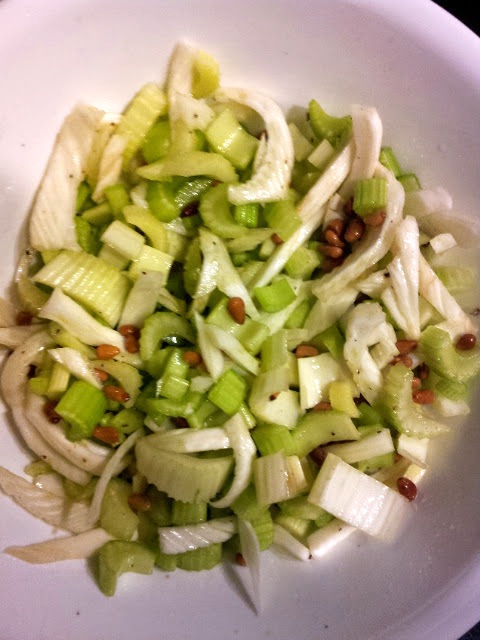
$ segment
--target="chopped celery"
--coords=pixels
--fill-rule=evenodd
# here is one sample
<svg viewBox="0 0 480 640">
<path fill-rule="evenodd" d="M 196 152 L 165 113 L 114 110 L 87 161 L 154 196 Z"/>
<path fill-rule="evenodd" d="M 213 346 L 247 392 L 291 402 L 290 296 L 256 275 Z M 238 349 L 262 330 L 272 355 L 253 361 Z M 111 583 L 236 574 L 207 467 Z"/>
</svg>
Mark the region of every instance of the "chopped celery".
<svg viewBox="0 0 480 640">
<path fill-rule="evenodd" d="M 291 277 L 297 279 L 308 280 L 312 277 L 312 273 L 321 265 L 321 259 L 318 251 L 302 246 L 293 253 L 286 263 L 284 268 L 286 273 Z"/>
<path fill-rule="evenodd" d="M 247 204 L 235 205 L 234 210 L 234 221 L 248 228 L 255 228 L 258 226 L 259 212 L 259 207 L 258 203 L 245 203 Z"/>
<path fill-rule="evenodd" d="M 283 450 L 287 456 L 297 451 L 291 434 L 291 430 L 283 426 L 272 424 L 265 424 L 255 428 L 252 433 L 252 437 L 259 451 L 262 456 L 269 455 Z"/>
<path fill-rule="evenodd" d="M 398 180 L 402 185 L 406 193 L 407 192 L 415 191 L 421 189 L 421 186 L 417 176 L 411 172 L 407 174 L 402 174 L 397 177 Z"/>
<path fill-rule="evenodd" d="M 168 153 L 170 149 L 170 134 L 171 136 L 170 124 L 168 120 L 160 120 L 151 127 L 146 136 L 141 148 L 142 154 L 147 163 L 152 163 L 165 157 Z"/>
<path fill-rule="evenodd" d="M 141 331 L 140 342 L 140 354 L 143 360 L 148 360 L 157 348 L 165 339 L 171 336 L 179 336 L 192 343 L 194 342 L 194 335 L 190 324 L 186 319 L 171 312 L 158 312 L 147 318 Z"/>
<path fill-rule="evenodd" d="M 345 339 L 339 328 L 337 323 L 335 323 L 315 337 L 315 343 L 319 342 L 322 346 L 327 348 L 330 353 L 334 358 L 338 359 L 342 356 L 345 343 Z"/>
<path fill-rule="evenodd" d="M 192 86 L 191 90 L 194 98 L 202 98 L 211 94 L 218 88 L 220 74 L 218 62 L 207 52 L 200 50 L 195 54 L 192 66 Z"/>
<path fill-rule="evenodd" d="M 222 558 L 222 545 L 219 543 L 215 543 L 206 547 L 195 549 L 182 553 L 176 555 L 177 567 L 187 571 L 199 571 L 212 569 L 212 568 L 220 563 Z"/>
<path fill-rule="evenodd" d="M 207 520 L 207 502 L 196 502 L 190 503 L 174 500 L 172 504 L 172 508 L 171 515 L 172 525 L 184 525 L 201 523 Z"/>
<path fill-rule="evenodd" d="M 199 210 L 203 223 L 213 231 L 217 235 L 223 238 L 234 238 L 242 236 L 245 232 L 245 227 L 237 222 L 232 215 L 227 197 L 228 193 L 228 185 L 219 185 L 204 193 L 201 198 Z"/>
<path fill-rule="evenodd" d="M 175 199 L 174 189 L 170 183 L 162 182 L 150 182 L 147 189 L 147 200 L 150 210 L 156 218 L 162 222 L 168 223 L 177 218 L 180 214 L 180 209 Z"/>
<path fill-rule="evenodd" d="M 280 278 L 270 285 L 255 288 L 254 293 L 263 310 L 269 313 L 275 313 L 283 309 L 296 299 L 296 295 L 289 283 L 285 278 Z"/>
<path fill-rule="evenodd" d="M 139 168 L 136 172 L 139 176 L 148 180 L 157 180 L 164 181 L 169 179 L 174 176 L 192 177 L 193 176 L 206 176 L 222 182 L 237 182 L 237 175 L 231 163 L 224 157 L 215 153 L 194 150 L 177 155 L 173 157 L 169 156 L 165 158 Z"/>
<path fill-rule="evenodd" d="M 176 190 L 174 198 L 180 210 L 183 210 L 187 205 L 198 201 L 202 194 L 208 190 L 212 186 L 213 182 L 210 178 L 195 177 L 186 181 Z"/>
<path fill-rule="evenodd" d="M 379 160 L 387 169 L 391 171 L 397 179 L 402 173 L 401 167 L 391 147 L 383 147 L 380 153 Z"/>
<path fill-rule="evenodd" d="M 366 216 L 375 211 L 386 207 L 387 203 L 387 179 L 380 177 L 371 178 L 360 180 L 356 183 L 355 188 L 353 204 L 354 211 L 360 216 Z"/>
<path fill-rule="evenodd" d="M 218 380 L 208 393 L 208 399 L 212 402 L 227 415 L 232 415 L 236 413 L 245 399 L 247 384 L 243 378 L 231 370 L 227 370 Z"/>
<path fill-rule="evenodd" d="M 124 207 L 130 204 L 130 198 L 125 185 L 118 183 L 105 188 L 104 193 L 114 217 L 118 219 L 121 217 Z"/>
<path fill-rule="evenodd" d="M 352 124 L 350 116 L 345 116 L 340 118 L 328 115 L 322 108 L 316 100 L 311 100 L 309 104 L 309 122 L 316 136 L 320 139 L 326 138 L 331 143 L 334 148 L 340 147 L 346 140 L 350 133 Z"/>
<path fill-rule="evenodd" d="M 350 440 L 357 440 L 360 436 L 351 419 L 344 414 L 331 410 L 325 411 L 312 411 L 308 413 L 300 419 L 297 426 L 291 430 L 295 453 L 300 457 L 305 456 L 316 447 L 333 441 Z"/>
<path fill-rule="evenodd" d="M 208 143 L 216 152 L 221 154 L 230 161 L 235 168 L 240 169 L 245 169 L 251 162 L 258 146 L 258 140 L 245 131 L 241 126 L 231 111 L 227 107 L 210 124 L 205 133 Z"/>
<path fill-rule="evenodd" d="M 85 220 L 95 227 L 100 227 L 107 224 L 111 222 L 113 216 L 112 211 L 108 202 L 105 202 L 85 210 L 81 215 L 81 219 Z M 77 232 L 78 234 L 78 227 Z"/>
<path fill-rule="evenodd" d="M 151 574 L 153 570 L 155 559 L 155 554 L 145 546 L 137 542 L 113 540 L 106 543 L 100 550 L 98 556 L 98 571 L 97 578 L 98 584 L 102 592 L 108 596 L 113 596 L 115 593 L 118 577 L 122 574 L 129 571 L 142 574 Z"/>
<path fill-rule="evenodd" d="M 480 349 L 477 347 L 471 350 L 463 351 L 457 350 L 453 344 L 449 334 L 438 327 L 432 326 L 428 326 L 421 335 L 420 344 L 425 356 L 425 361 L 431 369 L 443 377 L 458 383 L 466 383 L 480 372 Z"/>
<path fill-rule="evenodd" d="M 284 241 L 288 240 L 292 236 L 294 232 L 298 230 L 302 223 L 296 209 L 294 193 L 290 193 L 288 199 L 275 202 L 266 205 L 264 211 L 264 216 L 269 227 Z"/>
<path fill-rule="evenodd" d="M 101 246 L 99 229 L 95 227 L 85 219 L 77 216 L 74 221 L 77 241 L 80 246 L 86 253 L 96 255 L 98 252 Z"/>
<path fill-rule="evenodd" d="M 90 437 L 94 428 L 101 419 L 107 408 L 107 401 L 102 391 L 84 381 L 76 380 L 64 394 L 54 409 L 70 426 L 68 433 L 68 438 L 74 441 Z"/>
<path fill-rule="evenodd" d="M 130 507 L 127 500 L 132 493 L 132 488 L 130 484 L 124 480 L 117 478 L 112 478 L 108 484 L 102 503 L 100 518 L 100 526 L 116 538 L 124 540 L 129 540 L 133 537 L 138 525 L 138 517 Z"/>
</svg>

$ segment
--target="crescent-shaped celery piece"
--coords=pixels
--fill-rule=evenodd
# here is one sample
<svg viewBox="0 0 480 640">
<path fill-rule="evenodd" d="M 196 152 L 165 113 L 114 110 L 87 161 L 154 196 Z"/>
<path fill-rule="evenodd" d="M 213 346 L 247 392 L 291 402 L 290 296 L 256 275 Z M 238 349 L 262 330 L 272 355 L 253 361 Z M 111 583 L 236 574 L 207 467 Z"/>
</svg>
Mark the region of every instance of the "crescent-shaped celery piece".
<svg viewBox="0 0 480 640">
<path fill-rule="evenodd" d="M 27 376 L 30 365 L 35 362 L 44 349 L 53 345 L 48 332 L 42 331 L 33 335 L 20 347 L 15 350 L 6 361 L 1 377 L 1 385 L 4 398 L 11 410 L 16 427 L 27 445 L 40 459 L 44 460 L 56 471 L 72 481 L 83 485 L 87 484 L 91 477 L 90 473 L 78 467 L 62 455 L 44 439 L 43 435 L 38 431 L 25 412 L 25 407 L 27 395 Z M 31 416 L 36 421 L 37 415 Z"/>
<path fill-rule="evenodd" d="M 96 320 L 78 304 L 62 292 L 60 288 L 55 288 L 49 299 L 39 312 L 39 316 L 56 322 L 84 343 L 89 345 L 96 346 L 103 344 L 115 345 L 120 351 L 124 351 L 124 339 L 119 332 L 103 325 Z"/>
<path fill-rule="evenodd" d="M 212 506 L 219 508 L 225 508 L 230 507 L 233 502 L 248 486 L 252 473 L 253 461 L 256 457 L 256 446 L 251 436 L 248 428 L 240 413 L 237 413 L 224 424 L 223 428 L 229 440 L 233 452 L 235 464 L 234 477 L 231 485 L 227 493 L 221 498 L 211 503 Z"/>
<path fill-rule="evenodd" d="M 369 230 L 357 244 L 356 248 L 346 259 L 343 264 L 321 278 L 313 285 L 312 292 L 321 299 L 326 299 L 335 294 L 342 288 L 362 276 L 364 272 L 385 256 L 390 248 L 394 238 L 397 226 L 402 218 L 402 213 L 404 201 L 404 190 L 402 186 L 395 178 L 392 173 L 378 163 L 375 174 L 388 180 L 388 199 L 386 209 L 386 217 L 384 223 L 380 226 Z"/>
<path fill-rule="evenodd" d="M 85 177 L 86 164 L 96 129 L 103 115 L 103 111 L 84 105 L 77 105 L 65 120 L 58 135 L 32 209 L 29 228 L 31 246 L 40 251 L 64 249 L 64 248 L 79 251 L 80 247 L 77 241 L 74 219 L 78 186 Z"/>
<path fill-rule="evenodd" d="M 107 542 L 114 538 L 102 528 L 97 528 L 72 536 L 57 538 L 24 546 L 12 546 L 5 549 L 4 552 L 21 560 L 35 564 L 42 564 L 74 559 L 82 559 L 89 558 Z"/>
<path fill-rule="evenodd" d="M 398 226 L 392 248 L 394 258 L 387 268 L 390 275 L 390 285 L 382 294 L 381 298 L 394 318 L 399 327 L 405 332 L 407 338 L 417 340 L 420 336 L 419 291 L 419 264 L 420 256 L 418 223 L 413 216 L 407 216 Z"/>
<path fill-rule="evenodd" d="M 299 204 L 297 211 L 303 225 L 282 244 L 278 246 L 259 273 L 249 286 L 250 291 L 255 287 L 268 285 L 274 277 L 280 273 L 291 256 L 311 235 L 322 223 L 325 212 L 326 203 L 336 192 L 345 179 L 350 169 L 353 158 L 353 145 L 350 141 L 335 159 L 331 162 Z"/>
<path fill-rule="evenodd" d="M 440 326 L 450 332 L 454 338 L 466 333 L 471 333 L 477 335 L 478 329 L 469 316 L 465 313 L 456 300 L 450 293 L 430 266 L 424 257 L 420 254 L 419 271 L 419 289 L 420 293 L 446 320 L 446 327 Z"/>
<path fill-rule="evenodd" d="M 370 107 L 359 105 L 352 105 L 351 109 L 353 138 L 355 147 L 355 154 L 350 172 L 345 182 L 342 186 L 339 192 L 344 199 L 348 199 L 353 193 L 355 183 L 359 180 L 373 177 L 377 165 L 382 143 L 383 129 L 382 123 L 378 113 L 374 107 Z"/>
<path fill-rule="evenodd" d="M 264 121 L 267 134 L 266 148 L 261 160 L 252 177 L 246 183 L 231 185 L 229 189 L 229 200 L 234 204 L 243 204 L 251 202 L 269 202 L 286 198 L 288 193 L 294 159 L 294 153 L 291 135 L 283 113 L 279 106 L 271 99 L 258 92 L 244 89 L 227 88 L 217 91 L 215 96 L 218 101 L 223 102 L 233 101 L 250 107 L 260 114 Z"/>
<path fill-rule="evenodd" d="M 61 528 L 77 534 L 91 528 L 87 518 L 88 512 L 88 506 L 86 502 L 70 502 L 67 498 L 53 494 L 40 488 L 23 478 L 9 471 L 3 467 L 0 467 L 0 487 L 2 491 L 32 515 L 55 527 Z"/>
<path fill-rule="evenodd" d="M 390 334 L 390 341 L 396 341 L 394 329 L 386 322 L 386 316 L 379 303 L 367 303 L 357 304 L 348 315 L 345 336 L 344 355 L 346 363 L 352 374 L 354 381 L 358 386 L 361 393 L 370 404 L 375 400 L 383 384 L 383 377 L 379 367 L 370 353 L 370 347 L 386 339 L 386 335 Z"/>
</svg>

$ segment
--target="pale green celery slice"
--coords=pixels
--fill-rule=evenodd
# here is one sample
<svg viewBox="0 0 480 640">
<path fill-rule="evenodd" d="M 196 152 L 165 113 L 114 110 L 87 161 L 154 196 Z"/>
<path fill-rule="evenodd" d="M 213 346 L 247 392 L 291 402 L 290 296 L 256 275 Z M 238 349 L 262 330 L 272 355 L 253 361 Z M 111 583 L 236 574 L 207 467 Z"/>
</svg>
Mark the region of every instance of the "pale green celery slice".
<svg viewBox="0 0 480 640">
<path fill-rule="evenodd" d="M 298 206 L 298 214 L 302 221 L 302 226 L 289 237 L 283 244 L 279 245 L 253 280 L 249 285 L 249 291 L 258 286 L 264 286 L 270 283 L 273 278 L 280 273 L 291 256 L 312 234 L 322 223 L 326 208 L 326 204 L 329 199 L 337 190 L 347 175 L 353 159 L 353 143 L 348 143 L 338 156 L 334 159 L 321 175 L 319 179 L 306 195 Z"/>
<path fill-rule="evenodd" d="M 65 250 L 60 253 L 47 264 L 34 276 L 34 280 L 54 288 L 58 287 L 64 292 L 102 317 L 110 326 L 114 326 L 118 321 L 126 298 L 130 288 L 128 278 L 115 267 L 92 255 L 81 252 L 76 252 Z"/>
<path fill-rule="evenodd" d="M 352 105 L 352 123 L 353 137 L 355 145 L 355 155 L 350 172 L 345 182 L 340 189 L 340 194 L 344 199 L 348 199 L 352 194 L 355 183 L 359 180 L 373 177 L 375 170 L 376 170 L 381 148 L 383 129 L 382 123 L 377 110 L 373 107 L 369 107 L 358 105 Z"/>
<path fill-rule="evenodd" d="M 401 220 L 404 200 L 404 192 L 403 188 L 390 172 L 378 163 L 375 174 L 386 177 L 388 182 L 388 198 L 385 221 L 381 226 L 369 230 L 356 245 L 354 250 L 341 265 L 318 280 L 312 289 L 313 293 L 323 300 L 335 295 L 345 286 L 362 276 L 364 272 L 384 257 L 392 244 L 397 226 Z"/>
<path fill-rule="evenodd" d="M 92 362 L 95 368 L 105 371 L 111 376 L 116 379 L 121 387 L 128 393 L 130 400 L 124 403 L 126 408 L 133 406 L 136 398 L 140 392 L 140 387 L 142 383 L 142 377 L 137 368 L 125 362 L 120 362 L 113 360 L 97 360 Z"/>
<path fill-rule="evenodd" d="M 294 154 L 291 136 L 284 116 L 280 108 L 273 100 L 255 91 L 230 88 L 217 91 L 215 97 L 221 102 L 233 101 L 238 103 L 247 105 L 259 113 L 263 118 L 267 135 L 266 149 L 252 177 L 246 183 L 229 186 L 229 200 L 234 204 L 242 204 L 250 202 L 268 202 L 282 199 L 287 196 L 294 159 Z"/>
<path fill-rule="evenodd" d="M 29 230 L 31 244 L 36 249 L 41 251 L 67 248 L 78 251 L 80 249 L 76 237 L 74 218 L 78 186 L 85 177 L 86 163 L 96 129 L 103 115 L 102 111 L 83 105 L 78 105 L 66 118 L 60 130 L 34 203 L 30 219 Z"/>
</svg>

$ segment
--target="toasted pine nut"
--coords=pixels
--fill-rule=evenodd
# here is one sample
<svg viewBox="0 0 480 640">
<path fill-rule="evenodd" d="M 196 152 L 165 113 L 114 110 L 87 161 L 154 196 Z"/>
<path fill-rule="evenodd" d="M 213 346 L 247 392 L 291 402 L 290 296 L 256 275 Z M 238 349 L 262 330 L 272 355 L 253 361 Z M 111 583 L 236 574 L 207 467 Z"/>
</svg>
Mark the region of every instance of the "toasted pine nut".
<svg viewBox="0 0 480 640">
<path fill-rule="evenodd" d="M 474 334 L 467 333 L 460 336 L 456 343 L 456 348 L 459 350 L 466 351 L 474 349 L 476 345 L 477 340 Z"/>
<path fill-rule="evenodd" d="M 272 234 L 271 238 L 275 245 L 280 245 L 284 243 L 283 239 L 277 234 L 276 233 Z"/>
<path fill-rule="evenodd" d="M 404 477 L 400 477 L 397 481 L 397 486 L 399 493 L 405 497 L 408 501 L 412 501 L 416 498 L 417 494 L 417 488 L 415 484 L 408 478 Z"/>
<path fill-rule="evenodd" d="M 61 416 L 55 412 L 55 408 L 58 402 L 54 400 L 48 400 L 43 406 L 43 411 L 49 422 L 53 424 L 60 422 Z"/>
<path fill-rule="evenodd" d="M 138 338 L 140 335 L 140 329 L 134 325 L 130 324 L 126 324 L 128 325 L 123 325 L 118 328 L 119 332 L 122 336 L 126 337 L 132 335 L 133 335 Z"/>
<path fill-rule="evenodd" d="M 105 443 L 110 444 L 117 444 L 119 441 L 119 434 L 118 430 L 113 427 L 109 426 L 103 426 L 97 425 L 94 429 L 92 435 L 95 438 Z"/>
<path fill-rule="evenodd" d="M 340 239 L 339 235 L 332 229 L 327 229 L 324 234 L 325 239 L 328 244 L 329 245 L 342 248 L 345 246 L 344 242 Z"/>
<path fill-rule="evenodd" d="M 28 326 L 32 324 L 33 315 L 27 311 L 23 310 L 22 310 L 17 313 L 16 318 L 16 324 L 20 326 Z"/>
<path fill-rule="evenodd" d="M 126 351 L 129 353 L 138 353 L 140 350 L 140 346 L 138 338 L 135 335 L 131 334 L 125 337 L 125 341 L 124 342 Z"/>
<path fill-rule="evenodd" d="M 198 352 L 194 351 L 186 351 L 182 354 L 182 358 L 190 367 L 194 367 L 197 366 L 202 362 L 202 358 L 200 354 Z"/>
<path fill-rule="evenodd" d="M 234 297 L 229 299 L 227 306 L 228 311 L 233 320 L 238 324 L 244 324 L 245 320 L 245 305 L 243 299 L 239 297 Z"/>
<path fill-rule="evenodd" d="M 107 344 L 103 344 L 96 347 L 96 354 L 97 358 L 103 360 L 107 360 L 112 359 L 120 353 L 120 349 L 113 345 Z"/>
<path fill-rule="evenodd" d="M 331 220 L 328 224 L 326 228 L 326 230 L 330 229 L 334 231 L 339 237 L 341 236 L 345 227 L 345 222 L 342 218 L 338 218 Z"/>
<path fill-rule="evenodd" d="M 152 502 L 150 497 L 144 494 L 131 494 L 128 498 L 128 503 L 130 507 L 133 511 L 139 511 L 144 512 L 150 510 L 152 506 Z"/>
<path fill-rule="evenodd" d="M 415 391 L 421 388 L 421 386 L 422 382 L 420 378 L 416 377 L 413 377 L 412 382 L 412 390 Z"/>
<path fill-rule="evenodd" d="M 349 223 L 345 232 L 344 237 L 345 241 L 352 244 L 359 240 L 363 235 L 365 229 L 365 225 L 363 221 L 359 218 L 355 216 Z"/>
<path fill-rule="evenodd" d="M 395 365 L 399 363 L 400 363 L 404 364 L 407 368 L 411 368 L 413 364 L 413 362 L 412 358 L 407 355 L 396 355 L 389 364 Z"/>
<path fill-rule="evenodd" d="M 423 389 L 412 392 L 412 397 L 413 401 L 417 404 L 432 404 L 435 399 L 435 395 L 433 391 L 429 389 Z"/>
<path fill-rule="evenodd" d="M 96 376 L 100 382 L 105 382 L 109 379 L 109 374 L 105 371 L 101 369 L 95 367 L 94 372 Z"/>
<path fill-rule="evenodd" d="M 314 346 L 312 345 L 298 345 L 295 351 L 295 355 L 297 358 L 312 357 L 318 355 L 319 353 L 318 349 Z"/>
<path fill-rule="evenodd" d="M 386 216 L 385 211 L 377 211 L 363 218 L 363 222 L 367 225 L 372 227 L 376 227 L 380 226 L 384 223 Z"/>
<path fill-rule="evenodd" d="M 415 340 L 411 340 L 403 339 L 396 342 L 396 346 L 398 350 L 401 355 L 405 355 L 416 349 L 419 343 Z"/>
<path fill-rule="evenodd" d="M 343 255 L 341 258 L 333 259 L 335 258 L 326 257 L 324 261 L 322 262 L 321 266 L 322 272 L 323 270 L 326 274 L 332 271 L 343 263 Z"/>
<path fill-rule="evenodd" d="M 238 551 L 235 555 L 235 561 L 237 565 L 246 567 L 247 565 L 246 561 L 243 555 L 239 552 Z"/>
<path fill-rule="evenodd" d="M 419 380 L 424 380 L 428 378 L 430 370 L 429 369 L 428 365 L 426 363 L 422 363 L 417 366 L 416 371 L 416 375 L 421 379 Z"/>
<path fill-rule="evenodd" d="M 343 249 L 340 247 L 327 244 L 322 244 L 320 243 L 317 248 L 319 252 L 328 257 L 335 259 L 337 259 L 343 256 Z"/>
<path fill-rule="evenodd" d="M 321 467 L 327 455 L 327 453 L 324 448 L 325 447 L 319 446 L 318 446 L 309 453 L 309 456 L 312 460 L 317 466 Z"/>
<path fill-rule="evenodd" d="M 125 403 L 130 400 L 130 396 L 122 387 L 113 385 L 105 385 L 103 389 L 104 394 L 107 398 L 121 403 Z"/>
<path fill-rule="evenodd" d="M 331 408 L 332 408 L 330 403 L 325 401 L 321 401 L 313 407 L 313 411 L 322 411 L 331 410 Z"/>
</svg>

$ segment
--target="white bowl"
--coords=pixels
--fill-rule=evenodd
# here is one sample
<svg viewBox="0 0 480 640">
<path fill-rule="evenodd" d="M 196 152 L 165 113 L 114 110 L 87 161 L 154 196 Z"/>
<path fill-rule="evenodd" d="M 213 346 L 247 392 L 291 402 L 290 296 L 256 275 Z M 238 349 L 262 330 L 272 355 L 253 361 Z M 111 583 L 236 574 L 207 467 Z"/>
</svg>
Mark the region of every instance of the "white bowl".
<svg viewBox="0 0 480 640">
<path fill-rule="evenodd" d="M 0 4 L 0 212 L 2 223 L 0 280 L 5 287 L 12 275 L 19 231 L 44 168 L 56 131 L 72 105 L 80 100 L 118 111 L 143 82 L 163 79 L 168 54 L 177 40 L 186 36 L 214 54 L 221 64 L 224 84 L 253 86 L 275 97 L 284 106 L 303 105 L 313 96 L 328 110 L 342 115 L 352 102 L 376 105 L 383 120 L 386 142 L 394 147 L 404 166 L 416 171 L 425 186 L 444 185 L 453 195 L 456 208 L 476 217 L 480 198 L 480 40 L 433 3 L 422 0 L 336 0 L 245 0 L 236 4 L 220 0 L 102 0 L 3 0 Z M 58 639 L 146 640 L 156 638 L 313 640 L 319 638 L 345 640 L 456 639 L 480 618 L 480 449 L 478 400 L 469 421 L 455 433 L 436 442 L 430 470 L 415 504 L 416 515 L 393 547 L 355 534 L 323 560 L 305 564 L 273 555 L 266 559 L 265 604 L 263 615 L 256 616 L 231 572 L 224 568 L 196 575 L 180 572 L 143 577 L 132 574 L 124 578 L 113 600 L 98 592 L 83 562 L 67 562 L 49 566 L 31 566 L 0 555 L 0 637 L 5 640 Z M 47 539 L 51 530 L 0 496 L 0 547 Z M 1 425 L 0 464 L 20 472 L 26 459 L 5 418 Z"/>
</svg>

